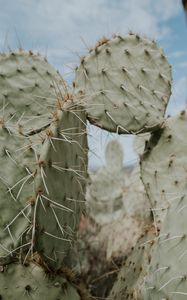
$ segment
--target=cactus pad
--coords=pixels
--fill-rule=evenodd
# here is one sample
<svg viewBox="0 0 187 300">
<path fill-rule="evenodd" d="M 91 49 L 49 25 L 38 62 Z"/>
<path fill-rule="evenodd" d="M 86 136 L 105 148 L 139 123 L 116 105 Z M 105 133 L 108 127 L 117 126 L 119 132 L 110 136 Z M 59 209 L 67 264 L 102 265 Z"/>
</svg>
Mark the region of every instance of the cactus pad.
<svg viewBox="0 0 187 300">
<path fill-rule="evenodd" d="M 90 50 L 89 54 L 81 59 L 81 64 L 76 70 L 76 76 L 74 84 L 76 92 L 79 96 L 78 100 L 85 109 L 90 122 L 109 131 L 121 133 L 135 133 L 151 131 L 160 126 L 163 121 L 165 111 L 171 92 L 171 67 L 168 63 L 163 51 L 157 47 L 156 43 L 140 36 L 135 34 L 130 34 L 126 36 L 116 36 L 111 39 L 107 39 L 99 41 L 94 49 Z"/>
<path fill-rule="evenodd" d="M 145 285 L 142 291 L 141 300 L 147 300 L 168 299 L 177 300 L 182 299 L 186 299 L 187 295 L 187 278 L 186 274 L 187 258 L 187 249 L 186 226 L 186 219 L 187 199 L 185 195 L 184 197 L 176 199 L 174 203 L 169 207 L 167 214 L 162 225 L 159 237 L 157 242 L 152 253 L 152 257 L 150 265 L 148 274 L 145 281 Z"/>
<path fill-rule="evenodd" d="M 26 299 L 41 300 L 42 298 L 52 300 L 52 299 L 67 300 L 80 300 L 81 298 L 75 287 L 74 287 L 67 281 L 60 276 L 51 276 L 46 274 L 42 268 L 37 265 L 32 264 L 25 266 L 17 264 L 11 264 L 4 269 L 0 274 L 0 298 L 3 299 L 15 299 L 13 300 Z"/>
<path fill-rule="evenodd" d="M 41 56 L 31 52 L 20 51 L 0 55 L 0 118 L 1 124 L 5 124 L 9 128 L 13 126 L 12 123 L 18 127 L 20 131 L 24 130 L 24 133 L 30 134 L 34 133 L 35 128 L 37 131 L 49 125 L 53 116 L 53 112 L 56 108 L 56 100 L 59 96 L 60 100 L 63 93 L 64 96 L 64 86 L 62 78 L 56 70 Z"/>
<path fill-rule="evenodd" d="M 186 152 L 187 141 L 186 143 L 187 129 L 187 111 L 184 110 L 177 116 L 167 119 L 163 128 L 152 134 L 152 136 L 141 158 L 141 174 L 143 182 L 149 198 L 157 226 L 159 226 L 159 222 L 163 220 L 167 212 L 168 206 L 185 195 L 186 195 L 186 171 L 187 167 Z"/>
<path fill-rule="evenodd" d="M 84 196 L 87 161 L 87 145 L 85 115 L 76 107 L 72 103 L 63 81 L 58 74 L 44 59 L 31 53 L 20 52 L 4 55 L 0 58 L 2 88 L 0 92 L 0 152 L 1 158 L 0 181 L 0 207 L 1 211 L 0 224 L 0 264 L 7 264 L 18 255 L 28 249 L 27 256 L 31 254 L 36 250 L 43 254 L 44 260 L 49 260 L 50 267 L 55 269 L 61 267 L 61 263 L 69 248 L 73 239 L 74 231 L 78 225 L 81 212 L 84 206 Z M 5 90 L 9 95 L 5 97 Z"/>
<path fill-rule="evenodd" d="M 124 263 L 118 275 L 118 280 L 115 282 L 113 287 L 107 300 L 122 300 L 126 299 L 133 300 L 138 299 L 144 282 L 144 277 L 147 273 L 148 267 L 150 260 L 150 254 L 155 237 L 155 233 L 152 227 L 150 225 L 144 233 L 140 238 L 136 245 L 132 250 L 130 254 Z"/>
</svg>

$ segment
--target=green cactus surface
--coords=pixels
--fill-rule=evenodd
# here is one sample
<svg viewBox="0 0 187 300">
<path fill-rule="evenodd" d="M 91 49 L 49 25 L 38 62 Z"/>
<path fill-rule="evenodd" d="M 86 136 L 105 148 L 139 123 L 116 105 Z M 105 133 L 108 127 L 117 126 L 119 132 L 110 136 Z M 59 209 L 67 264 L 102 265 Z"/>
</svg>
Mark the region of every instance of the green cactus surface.
<svg viewBox="0 0 187 300">
<path fill-rule="evenodd" d="M 167 213 L 168 207 L 174 202 L 186 195 L 186 171 L 187 167 L 186 152 L 187 141 L 186 143 L 187 129 L 187 111 L 183 110 L 177 116 L 167 119 L 162 129 L 152 134 L 151 138 L 141 158 L 141 174 L 144 185 L 148 195 L 155 220 L 155 226 L 160 227 L 159 223 L 163 221 Z"/>
<path fill-rule="evenodd" d="M 110 39 L 103 39 L 98 42 L 95 48 L 90 50 L 90 53 L 81 59 L 81 64 L 76 70 L 76 76 L 74 84 L 75 92 L 79 95 L 78 101 L 85 109 L 90 122 L 109 131 L 128 134 L 129 133 L 137 133 L 151 131 L 159 127 L 162 122 L 165 111 L 171 92 L 171 68 L 162 50 L 158 48 L 155 42 L 132 33 L 125 36 L 116 36 Z"/>
<path fill-rule="evenodd" d="M 164 299 L 175 300 L 186 299 L 187 295 L 187 278 L 186 274 L 187 258 L 187 248 L 186 225 L 186 218 L 187 200 L 186 195 L 184 197 L 176 199 L 169 208 L 162 225 L 159 237 L 151 255 L 151 260 L 148 273 L 146 277 L 145 284 L 142 290 L 140 300 L 150 300 Z"/>
<path fill-rule="evenodd" d="M 80 215 L 84 207 L 84 193 L 86 181 L 87 155 L 86 121 L 84 112 L 75 107 L 60 77 L 44 59 L 31 53 L 20 52 L 2 56 L 0 62 L 2 75 L 2 89 L 0 93 L 0 137 L 1 141 L 0 146 L 1 163 L 0 176 L 0 207 L 1 211 L 0 224 L 0 264 L 4 265 L 26 251 L 26 258 L 37 250 L 49 264 L 52 269 L 60 268 L 63 260 L 74 239 L 74 234 L 79 222 Z M 7 91 L 8 97 L 4 96 Z"/>
<path fill-rule="evenodd" d="M 35 248 L 44 258 L 52 269 L 57 269 L 61 267 L 62 262 L 73 242 L 75 237 L 75 233 L 79 225 L 81 215 L 86 206 L 84 202 L 87 172 L 87 144 L 85 124 L 85 115 L 77 111 L 74 107 L 70 110 L 60 112 L 58 125 L 54 126 L 55 131 L 52 139 L 47 140 L 41 151 L 40 160 L 43 163 L 40 166 L 40 173 L 43 166 L 43 179 L 41 175 L 36 185 L 36 197 L 32 212 L 32 219 L 36 221 L 33 230 L 33 235 L 35 229 Z"/>
<path fill-rule="evenodd" d="M 12 264 L 5 267 L 0 273 L 0 298 L 3 300 L 11 300 L 28 299 L 39 300 L 43 299 L 52 300 L 56 299 L 63 300 L 81 300 L 81 298 L 75 287 L 72 285 L 65 279 L 61 276 L 53 276 L 45 273 L 43 269 L 39 266 L 33 263 L 26 266 L 19 264 Z"/>
<path fill-rule="evenodd" d="M 0 123 L 6 125 L 6 129 L 16 125 L 24 134 L 33 134 L 35 129 L 38 132 L 49 125 L 53 117 L 53 113 L 56 109 L 56 99 L 63 94 L 64 96 L 64 86 L 62 78 L 56 70 L 48 63 L 46 59 L 39 55 L 31 52 L 22 51 L 18 51 L 0 55 L 0 88 Z"/>
<path fill-rule="evenodd" d="M 148 268 L 150 259 L 151 250 L 155 240 L 155 232 L 152 226 L 148 226 L 138 241 L 136 245 L 126 259 L 118 275 L 118 278 L 113 287 L 107 300 L 123 300 L 127 299 L 132 300 L 138 300 L 144 283 L 144 278 L 147 273 Z"/>
<path fill-rule="evenodd" d="M 187 111 L 183 110 L 178 115 L 167 120 L 162 131 L 152 135 L 151 139 L 143 156 L 141 165 L 142 171 L 142 177 L 146 187 L 148 195 L 152 203 L 153 211 L 158 228 L 160 232 L 152 254 L 152 259 L 149 268 L 149 272 L 147 276 L 141 298 L 142 300 L 155 299 L 169 299 L 174 300 L 185 299 L 187 295 L 187 289 L 186 270 L 187 260 L 186 219 L 187 196 L 186 189 L 186 170 L 187 168 L 186 155 L 187 115 Z"/>
</svg>

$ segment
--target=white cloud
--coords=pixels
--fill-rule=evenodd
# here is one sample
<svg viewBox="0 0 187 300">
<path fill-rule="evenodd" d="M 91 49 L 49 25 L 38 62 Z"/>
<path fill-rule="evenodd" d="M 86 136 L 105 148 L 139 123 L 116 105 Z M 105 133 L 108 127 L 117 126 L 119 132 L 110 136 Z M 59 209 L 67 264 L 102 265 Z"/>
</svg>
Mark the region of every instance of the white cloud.
<svg viewBox="0 0 187 300">
<path fill-rule="evenodd" d="M 173 58 L 180 58 L 186 56 L 187 56 L 187 51 L 177 51 L 170 53 L 168 56 L 168 57 Z"/>
<path fill-rule="evenodd" d="M 181 6 L 181 1 L 179 0 L 160 0 L 156 1 L 152 0 L 154 1 L 150 1 L 153 5 L 153 9 L 159 18 L 161 20 L 166 21 L 171 18 L 175 16 L 179 13 Z"/>
<path fill-rule="evenodd" d="M 131 29 L 154 38 L 161 38 L 169 33 L 169 30 L 166 21 L 178 14 L 180 7 L 179 1 L 173 0 L 130 0 L 115 0 L 96 0 L 92 1 L 86 0 L 42 0 L 38 1 L 18 0 L 14 2 L 7 0 L 3 9 L 0 13 L 1 37 L 3 29 L 5 35 L 7 30 L 16 28 L 21 40 L 23 44 L 35 45 L 39 47 L 48 47 L 48 52 L 53 51 L 53 56 L 58 56 L 59 51 L 61 51 L 61 58 L 67 57 L 68 49 L 79 50 L 83 47 L 80 37 L 83 37 L 88 45 L 92 46 L 99 37 L 117 32 L 125 33 Z M 8 39 L 13 39 L 14 32 Z M 10 40 L 10 44 L 13 42 Z"/>
</svg>

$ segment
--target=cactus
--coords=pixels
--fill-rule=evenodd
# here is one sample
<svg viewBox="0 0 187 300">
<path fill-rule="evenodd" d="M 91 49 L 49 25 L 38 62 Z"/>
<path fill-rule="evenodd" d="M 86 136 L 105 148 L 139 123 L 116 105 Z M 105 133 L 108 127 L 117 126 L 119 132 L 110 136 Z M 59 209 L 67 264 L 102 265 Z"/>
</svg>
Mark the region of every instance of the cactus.
<svg viewBox="0 0 187 300">
<path fill-rule="evenodd" d="M 120 144 L 117 140 L 111 140 L 107 145 L 105 153 L 106 161 L 106 165 L 100 169 L 94 174 L 90 176 L 90 183 L 87 188 L 87 192 L 86 197 L 89 214 L 93 220 L 97 223 L 102 225 L 109 222 L 113 221 L 118 218 L 123 212 L 123 195 L 124 185 L 123 158 L 123 150 Z"/>
<path fill-rule="evenodd" d="M 56 100 L 59 96 L 59 103 L 61 98 L 61 96 L 65 94 L 63 80 L 56 70 L 42 57 L 31 52 L 19 51 L 17 52 L 12 52 L 8 54 L 0 54 L 0 84 L 1 88 L 0 93 L 0 117 L 1 125 L 6 125 L 6 128 L 11 128 L 13 125 L 20 128 L 18 129 L 25 134 L 33 135 L 35 130 L 39 132 L 50 124 L 54 113 L 56 109 Z"/>
<path fill-rule="evenodd" d="M 186 256 L 187 243 L 186 240 L 186 208 L 187 204 L 186 189 L 186 148 L 187 120 L 187 111 L 184 110 L 178 115 L 167 120 L 160 134 L 153 135 L 148 146 L 149 147 L 142 158 L 142 177 L 146 184 L 147 189 L 153 208 L 157 222 L 161 221 L 158 227 L 161 228 L 157 243 L 155 245 L 149 269 L 149 273 L 146 279 L 145 287 L 142 293 L 142 299 L 158 299 L 158 297 L 165 299 L 171 294 L 171 299 L 178 299 L 187 295 L 186 268 L 187 261 Z M 162 197 L 158 197 L 161 193 Z M 151 149 L 154 145 L 155 147 Z"/>
<path fill-rule="evenodd" d="M 165 122 L 164 127 L 153 134 L 141 158 L 141 175 L 148 195 L 155 220 L 156 226 L 159 227 L 159 223 L 163 221 L 167 213 L 167 209 L 171 203 L 182 197 L 186 194 L 186 170 L 187 166 L 186 159 L 186 143 L 185 138 L 187 134 L 187 111 L 181 111 L 181 113 L 175 117 L 169 118 Z"/>
<path fill-rule="evenodd" d="M 53 147 L 52 147 L 49 139 L 44 150 L 41 154 L 40 158 L 43 163 L 45 174 L 45 178 L 42 183 L 41 188 L 41 178 L 37 197 L 33 210 L 33 221 L 36 216 L 36 244 L 35 249 L 42 254 L 44 258 L 53 269 L 57 269 L 61 267 L 63 259 L 66 255 L 73 242 L 76 231 L 79 225 L 81 215 L 84 209 L 84 202 L 87 171 L 87 146 L 85 125 L 84 121 L 84 116 L 74 108 L 65 110 L 61 112 L 60 122 L 55 126 L 56 134 L 54 134 Z M 59 133 L 65 134 L 65 141 Z"/>
<path fill-rule="evenodd" d="M 81 59 L 81 64 L 76 70 L 76 77 L 74 83 L 75 91 L 79 96 L 77 100 L 86 110 L 89 121 L 94 124 L 109 131 L 128 134 L 152 131 L 159 127 L 163 121 L 163 117 L 171 92 L 171 69 L 162 50 L 157 47 L 156 43 L 133 33 L 131 33 L 126 36 L 115 36 L 111 39 L 104 39 L 98 42 L 95 48 L 90 50 L 89 54 Z"/>
<path fill-rule="evenodd" d="M 116 140 L 109 143 L 106 150 L 106 166 L 90 177 L 91 181 L 87 189 L 87 197 L 90 216 L 99 226 L 94 227 L 101 229 L 101 237 L 113 231 L 121 238 L 121 230 L 126 226 L 128 240 L 124 249 L 129 255 L 129 245 L 136 242 L 146 221 L 148 228 L 137 243 L 119 273 L 118 279 L 110 293 L 109 300 L 119 299 L 167 299 L 187 295 L 185 270 L 186 256 L 186 245 L 185 222 L 186 192 L 185 139 L 187 131 L 185 110 L 175 118 L 164 119 L 165 110 L 171 93 L 171 69 L 162 50 L 157 47 L 156 43 L 131 33 L 124 37 L 119 36 L 99 41 L 94 49 L 90 50 L 89 54 L 81 59 L 81 63 L 77 70 L 72 92 L 57 72 L 42 57 L 31 52 L 18 51 L 0 55 L 0 140 L 1 167 L 0 172 L 0 263 L 2 272 L 0 274 L 0 299 L 12 298 L 17 299 L 29 297 L 36 300 L 42 297 L 54 299 L 83 299 L 75 286 L 64 279 L 61 272 L 62 265 L 67 263 L 81 216 L 85 204 L 84 200 L 87 175 L 87 155 L 86 118 L 92 123 L 111 132 L 130 134 L 151 133 L 151 137 L 142 156 L 139 151 L 141 162 L 141 176 L 145 187 L 145 191 L 139 176 L 139 167 L 132 172 L 128 186 L 125 185 L 123 170 L 123 152 Z M 101 238 L 105 245 L 105 261 L 109 260 L 117 254 L 121 257 L 124 253 L 117 238 L 111 234 L 110 239 Z M 39 254 L 43 267 L 47 268 L 50 276 L 34 261 L 34 251 Z M 153 213 L 157 233 L 151 225 L 150 207 Z M 29 266 L 18 264 L 18 259 L 25 263 L 31 261 Z M 123 194 L 126 187 L 129 193 Z M 144 289 L 144 277 L 147 278 Z M 161 228 L 160 236 L 156 235 Z M 126 213 L 126 219 L 121 219 Z M 175 261 L 178 255 L 179 262 Z"/>
<path fill-rule="evenodd" d="M 0 263 L 5 264 L 16 258 L 23 250 L 27 250 L 26 258 L 36 250 L 42 255 L 52 269 L 60 268 L 63 260 L 74 238 L 74 232 L 78 226 L 81 213 L 84 208 L 84 193 L 86 182 L 87 150 L 85 115 L 72 103 L 70 96 L 64 88 L 63 95 L 61 89 L 62 79 L 56 80 L 58 74 L 54 71 L 56 78 L 52 73 L 53 68 L 39 56 L 19 52 L 1 58 L 4 86 L 1 96 L 1 126 L 0 133 L 1 139 L 0 152 L 2 157 L 0 175 L 1 204 L 0 235 L 1 242 L 0 249 Z M 5 89 L 8 96 L 4 99 Z M 54 83 L 58 89 L 58 94 L 54 87 Z M 40 106 L 44 107 L 40 114 Z"/>
<path fill-rule="evenodd" d="M 26 299 L 30 298 L 34 300 L 48 299 L 50 300 L 54 299 L 65 300 L 79 300 L 83 299 L 78 292 L 74 286 L 61 276 L 59 275 L 53 276 L 55 275 L 47 274 L 38 264 L 31 263 L 31 264 L 24 266 L 20 264 L 11 264 L 4 269 L 4 270 L 0 272 L 0 299 L 16 299 L 14 300 L 22 299 Z"/>
<path fill-rule="evenodd" d="M 119 270 L 118 278 L 109 294 L 108 300 L 122 300 L 127 299 L 138 300 L 144 283 L 144 278 L 147 273 L 148 266 L 150 261 L 150 253 L 154 242 L 155 236 L 155 231 L 150 224 L 144 232 L 137 242 L 137 244 L 133 247 L 131 252 L 126 259 L 120 271 Z"/>
<path fill-rule="evenodd" d="M 187 296 L 187 280 L 186 276 L 187 256 L 186 224 L 186 216 L 187 198 L 185 193 L 182 198 L 179 196 L 170 206 L 163 222 L 159 236 L 151 254 L 151 261 L 149 267 L 149 271 L 146 277 L 145 284 L 142 290 L 140 300 L 172 299 L 174 300 L 183 299 Z"/>
</svg>

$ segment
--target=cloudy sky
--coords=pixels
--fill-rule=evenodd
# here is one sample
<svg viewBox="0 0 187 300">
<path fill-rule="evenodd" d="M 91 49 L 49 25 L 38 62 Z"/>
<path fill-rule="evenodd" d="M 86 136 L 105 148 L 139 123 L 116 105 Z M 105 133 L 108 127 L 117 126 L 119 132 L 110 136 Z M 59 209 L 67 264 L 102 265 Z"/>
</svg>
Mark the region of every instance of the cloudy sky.
<svg viewBox="0 0 187 300">
<path fill-rule="evenodd" d="M 180 0 L 72 0 L 0 0 L 0 51 L 4 52 L 10 49 L 15 49 L 19 47 L 38 51 L 47 56 L 49 61 L 61 72 L 66 80 L 70 83 L 73 79 L 73 69 L 78 63 L 79 57 L 87 51 L 87 48 L 92 47 L 98 39 L 104 36 L 110 37 L 114 33 L 124 34 L 131 30 L 156 40 L 161 48 L 163 48 L 173 68 L 173 93 L 167 113 L 174 114 L 186 105 L 187 89 L 187 23 L 185 19 Z M 90 157 L 90 166 L 103 164 L 103 158 L 104 148 L 109 139 L 116 138 L 116 136 L 91 128 L 90 131 L 90 146 L 91 150 Z M 132 138 L 121 136 L 117 138 L 123 143 L 126 159 L 126 163 L 132 163 L 135 159 L 131 146 Z"/>
</svg>

